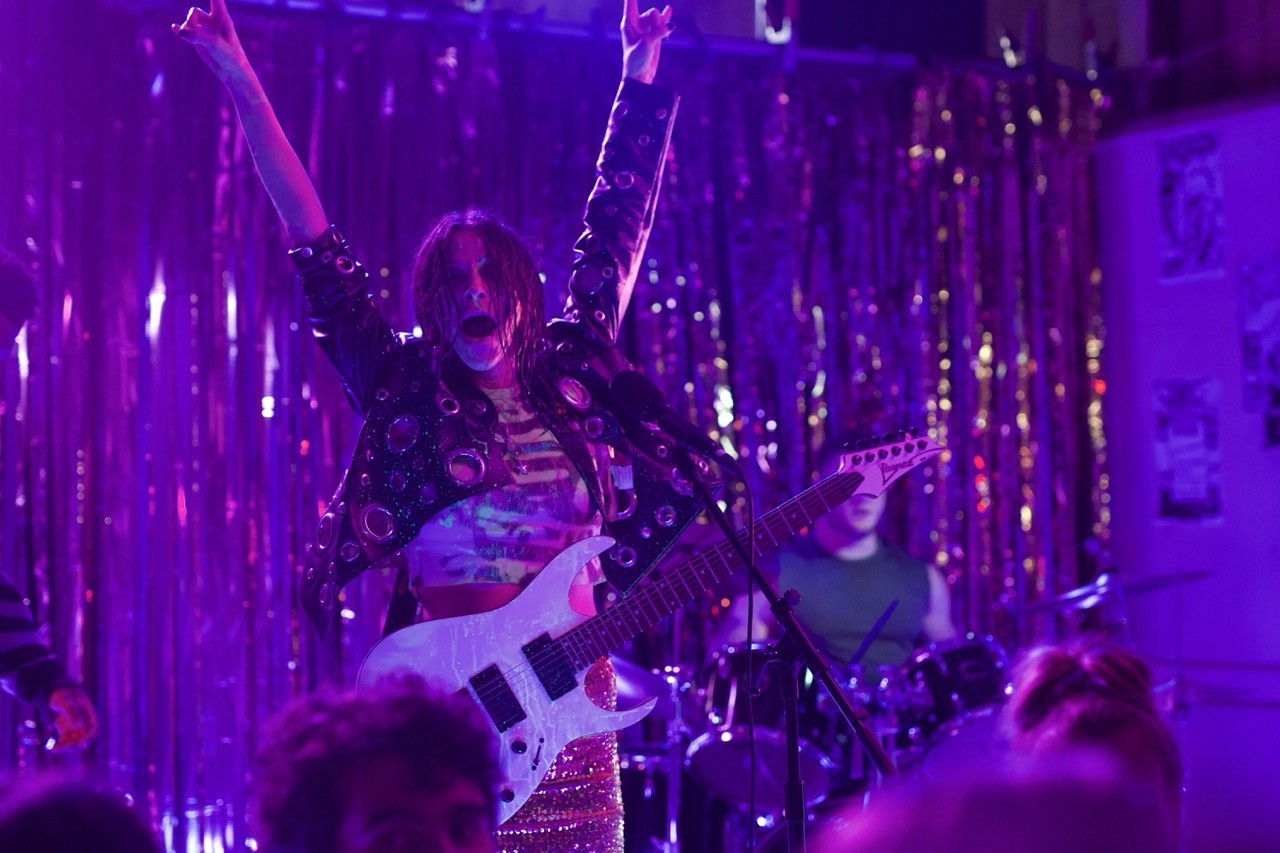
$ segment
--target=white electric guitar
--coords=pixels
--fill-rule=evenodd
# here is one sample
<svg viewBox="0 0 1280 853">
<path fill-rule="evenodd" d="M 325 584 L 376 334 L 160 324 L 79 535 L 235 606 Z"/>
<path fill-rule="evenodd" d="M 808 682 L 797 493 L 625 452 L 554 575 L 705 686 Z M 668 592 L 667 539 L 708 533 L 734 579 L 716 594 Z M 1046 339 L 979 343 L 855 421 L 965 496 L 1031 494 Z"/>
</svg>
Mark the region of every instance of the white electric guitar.
<svg viewBox="0 0 1280 853">
<path fill-rule="evenodd" d="M 402 629 L 381 640 L 364 659 L 357 686 L 366 686 L 388 673 L 409 670 L 449 688 L 467 692 L 478 703 L 498 734 L 501 775 L 499 822 L 507 821 L 531 795 L 563 748 L 577 737 L 621 729 L 641 720 L 655 707 L 655 698 L 623 711 L 604 711 L 588 698 L 579 678 L 591 664 L 682 606 L 741 566 L 741 561 L 728 540 L 689 560 L 595 616 L 585 617 L 570 608 L 567 593 L 576 574 L 592 559 L 615 544 L 608 536 L 595 536 L 572 545 L 554 558 L 512 602 L 495 610 L 476 615 L 423 622 Z M 899 436 L 896 440 L 843 454 L 839 471 L 756 520 L 755 554 L 766 553 L 854 495 L 876 496 L 911 469 L 941 452 L 942 446 L 927 438 Z M 746 546 L 747 533 L 739 530 L 738 537 Z"/>
</svg>

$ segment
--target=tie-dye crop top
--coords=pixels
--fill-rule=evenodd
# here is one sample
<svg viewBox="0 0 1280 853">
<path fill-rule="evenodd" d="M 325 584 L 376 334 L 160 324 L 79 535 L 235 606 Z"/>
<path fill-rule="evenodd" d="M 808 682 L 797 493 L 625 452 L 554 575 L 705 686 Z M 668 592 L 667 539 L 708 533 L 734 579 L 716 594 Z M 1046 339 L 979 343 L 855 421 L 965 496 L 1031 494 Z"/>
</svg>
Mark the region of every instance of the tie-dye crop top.
<svg viewBox="0 0 1280 853">
<path fill-rule="evenodd" d="M 487 583 L 526 583 L 567 545 L 601 533 L 601 517 L 592 503 L 585 483 L 555 438 L 514 388 L 485 391 L 496 409 L 499 420 L 499 445 L 516 484 L 482 493 L 449 506 L 431 518 L 406 549 L 412 587 Z M 592 561 L 574 582 L 593 584 L 602 578 L 598 561 Z"/>
</svg>

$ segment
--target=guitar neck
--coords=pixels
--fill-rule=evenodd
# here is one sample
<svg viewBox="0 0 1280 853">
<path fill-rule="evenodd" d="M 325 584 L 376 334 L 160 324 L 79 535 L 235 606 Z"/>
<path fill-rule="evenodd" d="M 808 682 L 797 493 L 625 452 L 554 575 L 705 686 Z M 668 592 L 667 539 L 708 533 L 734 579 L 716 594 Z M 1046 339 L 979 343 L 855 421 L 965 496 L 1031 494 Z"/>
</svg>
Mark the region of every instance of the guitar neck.
<svg viewBox="0 0 1280 853">
<path fill-rule="evenodd" d="M 732 543 L 726 540 L 684 563 L 658 580 L 565 633 L 558 640 L 577 669 L 582 669 L 653 625 L 742 567 L 742 561 Z M 756 520 L 754 542 L 750 543 L 756 557 L 769 552 L 854 495 L 863 481 L 862 474 L 837 472 Z M 745 528 L 736 533 L 744 548 L 748 546 L 748 532 Z"/>
</svg>

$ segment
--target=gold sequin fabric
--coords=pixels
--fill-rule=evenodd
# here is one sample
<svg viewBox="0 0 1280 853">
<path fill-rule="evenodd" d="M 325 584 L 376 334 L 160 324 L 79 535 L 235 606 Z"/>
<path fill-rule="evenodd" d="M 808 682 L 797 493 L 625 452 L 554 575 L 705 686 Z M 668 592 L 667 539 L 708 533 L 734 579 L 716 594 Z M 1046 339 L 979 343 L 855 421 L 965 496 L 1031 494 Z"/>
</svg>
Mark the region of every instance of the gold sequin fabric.
<svg viewBox="0 0 1280 853">
<path fill-rule="evenodd" d="M 616 732 L 574 739 L 558 756 L 547 775 L 522 808 L 498 829 L 495 835 L 498 849 L 504 853 L 533 853 L 537 851 L 599 851 L 603 853 L 621 853 L 623 846 L 623 818 Z M 612 665 L 606 658 L 589 668 L 583 681 L 587 695 L 601 707 L 612 710 L 616 707 L 616 687 Z"/>
</svg>

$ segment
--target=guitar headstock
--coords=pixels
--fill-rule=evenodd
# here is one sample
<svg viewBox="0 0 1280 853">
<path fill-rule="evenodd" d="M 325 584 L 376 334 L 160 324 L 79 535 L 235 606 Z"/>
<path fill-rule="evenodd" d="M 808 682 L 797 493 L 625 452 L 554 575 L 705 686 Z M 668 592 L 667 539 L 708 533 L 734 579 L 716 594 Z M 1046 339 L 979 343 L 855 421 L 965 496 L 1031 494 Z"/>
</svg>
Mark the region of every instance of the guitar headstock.
<svg viewBox="0 0 1280 853">
<path fill-rule="evenodd" d="M 840 453 L 838 474 L 857 473 L 863 478 L 853 494 L 857 495 L 874 496 L 882 494 L 891 485 L 911 470 L 942 452 L 944 447 L 927 436 L 918 436 L 911 431 L 888 434 Z"/>
</svg>

